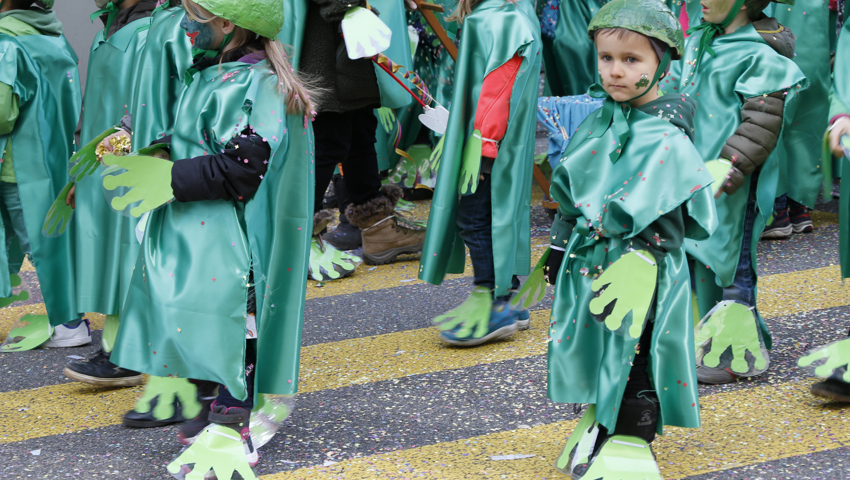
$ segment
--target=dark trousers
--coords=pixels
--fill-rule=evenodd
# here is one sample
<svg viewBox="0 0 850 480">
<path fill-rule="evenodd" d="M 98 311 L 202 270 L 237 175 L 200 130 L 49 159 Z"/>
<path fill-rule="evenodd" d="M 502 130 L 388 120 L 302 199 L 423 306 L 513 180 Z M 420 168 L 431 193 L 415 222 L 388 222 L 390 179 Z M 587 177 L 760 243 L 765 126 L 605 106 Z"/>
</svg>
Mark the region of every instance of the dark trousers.
<svg viewBox="0 0 850 480">
<path fill-rule="evenodd" d="M 366 108 L 343 113 L 325 112 L 318 114 L 313 122 L 315 141 L 315 212 L 321 211 L 324 195 L 332 178 L 337 165 L 342 163 L 342 171 L 348 196 L 353 204 L 360 205 L 378 196 L 381 184 L 375 148 L 377 121 L 372 109 Z"/>
<path fill-rule="evenodd" d="M 246 353 L 245 358 L 246 370 L 247 398 L 244 400 L 237 400 L 224 385 L 209 381 L 201 380 L 192 380 L 198 386 L 198 393 L 200 397 L 211 397 L 218 386 L 218 395 L 216 398 L 216 404 L 220 406 L 245 408 L 249 411 L 253 409 L 254 403 L 254 370 L 256 362 L 256 339 L 250 339 L 246 341 Z"/>
<path fill-rule="evenodd" d="M 491 173 L 482 173 L 475 193 L 461 196 L 458 206 L 456 217 L 458 232 L 469 251 L 473 269 L 473 282 L 475 286 L 483 286 L 492 290 L 495 286 L 495 273 L 492 232 L 492 210 Z M 519 289 L 519 280 L 515 275 L 512 280 L 512 289 Z"/>
</svg>

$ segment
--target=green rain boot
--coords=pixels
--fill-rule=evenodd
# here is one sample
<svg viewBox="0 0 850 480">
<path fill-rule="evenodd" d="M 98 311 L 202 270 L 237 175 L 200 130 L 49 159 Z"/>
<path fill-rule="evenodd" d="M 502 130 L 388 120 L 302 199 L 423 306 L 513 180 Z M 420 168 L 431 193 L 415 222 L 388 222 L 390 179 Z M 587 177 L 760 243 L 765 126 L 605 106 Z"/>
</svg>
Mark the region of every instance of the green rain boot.
<svg viewBox="0 0 850 480">
<path fill-rule="evenodd" d="M 124 417 L 123 424 L 128 427 L 135 428 L 147 428 L 158 427 L 183 422 L 187 418 L 193 418 L 200 413 L 201 406 L 197 398 L 197 387 L 187 379 L 150 376 L 142 396 L 137 400 L 134 410 L 127 412 Z"/>
</svg>

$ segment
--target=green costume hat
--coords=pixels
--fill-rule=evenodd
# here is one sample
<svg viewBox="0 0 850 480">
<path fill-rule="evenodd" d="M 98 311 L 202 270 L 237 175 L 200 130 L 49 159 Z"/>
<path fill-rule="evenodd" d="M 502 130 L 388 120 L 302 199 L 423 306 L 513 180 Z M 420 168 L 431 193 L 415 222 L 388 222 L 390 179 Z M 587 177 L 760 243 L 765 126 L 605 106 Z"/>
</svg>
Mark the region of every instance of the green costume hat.
<svg viewBox="0 0 850 480">
<path fill-rule="evenodd" d="M 283 0 L 195 0 L 196 4 L 204 8 L 214 15 L 230 21 L 238 26 L 256 33 L 264 37 L 275 39 L 282 29 L 284 20 L 284 7 Z"/>
<path fill-rule="evenodd" d="M 588 27 L 588 33 L 592 41 L 596 31 L 609 28 L 620 28 L 636 32 L 659 40 L 669 46 L 673 51 L 671 58 L 676 61 L 682 57 L 684 50 L 684 36 L 679 22 L 671 11 L 660 0 L 613 0 L 601 8 L 592 19 Z"/>
</svg>

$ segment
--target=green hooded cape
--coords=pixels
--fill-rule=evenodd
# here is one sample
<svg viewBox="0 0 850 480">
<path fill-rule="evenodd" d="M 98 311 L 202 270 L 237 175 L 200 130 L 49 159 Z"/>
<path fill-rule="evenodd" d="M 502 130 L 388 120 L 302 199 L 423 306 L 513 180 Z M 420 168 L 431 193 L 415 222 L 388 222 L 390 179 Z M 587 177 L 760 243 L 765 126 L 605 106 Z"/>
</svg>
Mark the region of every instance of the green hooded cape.
<svg viewBox="0 0 850 480">
<path fill-rule="evenodd" d="M 173 129 L 178 104 L 184 85 L 184 73 L 192 64 L 191 43 L 180 23 L 185 15 L 185 11 L 181 6 L 154 11 L 147 34 L 147 40 L 139 64 L 146 66 L 137 70 L 136 85 L 133 103 L 133 151 L 148 146 L 153 141 L 171 134 Z"/>
<path fill-rule="evenodd" d="M 699 103 L 695 118 L 695 144 L 703 159 L 707 161 L 719 158 L 721 149 L 741 123 L 740 111 L 743 99 L 760 96 L 790 88 L 785 104 L 786 111 L 797 98 L 797 93 L 807 86 L 806 79 L 795 64 L 789 59 L 778 54 L 762 38 L 751 24 L 740 28 L 736 32 L 716 37 L 711 44 L 717 56 L 706 53 L 701 60 L 699 72 L 694 72 L 693 66 L 698 43 L 704 31 L 699 32 L 687 39 L 684 59 L 673 64 L 670 79 L 662 82 L 662 88 L 694 97 Z M 742 187 L 732 195 L 724 194 L 716 201 L 720 226 L 707 241 L 687 242 L 687 252 L 716 274 L 716 286 L 727 288 L 733 281 L 741 249 L 744 218 L 750 183 L 748 177 Z M 780 173 L 778 154 L 774 152 L 760 169 L 757 187 L 757 214 L 753 231 L 751 251 L 754 267 L 756 245 L 768 217 L 772 214 Z M 713 306 L 715 302 L 701 299 L 700 305 Z"/>
<path fill-rule="evenodd" d="M 551 193 L 560 206 L 561 216 L 578 221 L 565 248 L 565 259 L 558 275 L 549 332 L 548 369 L 548 395 L 555 402 L 596 404 L 596 420 L 609 429 L 614 429 L 639 339 L 611 332 L 591 315 L 588 304 L 596 296 L 591 287 L 596 269 L 609 266 L 627 252 L 629 247 L 645 249 L 637 235 L 662 216 L 682 207 L 686 237 L 705 238 L 715 228 L 717 221 L 709 185 L 712 179 L 690 139 L 667 121 L 660 119 L 659 102 L 682 103 L 690 100 L 669 95 L 628 113 L 628 122 L 631 134 L 619 159 L 614 164 L 608 157 L 606 147 L 618 141 L 616 129 L 611 127 L 600 139 L 587 137 L 596 126 L 600 112 L 592 114 L 582 123 L 552 176 Z M 650 376 L 660 401 L 659 433 L 663 425 L 699 427 L 699 420 L 689 271 L 683 246 L 657 258 L 658 277 L 652 337 L 651 350 Z"/>
<path fill-rule="evenodd" d="M 492 230 L 496 296 L 505 296 L 511 285 L 512 275 L 527 275 L 530 267 L 530 215 L 531 163 L 534 152 L 536 105 L 540 64 L 540 29 L 531 0 L 521 0 L 515 5 L 499 0 L 485 0 L 463 21 L 463 30 L 455 73 L 453 98 L 443 153 L 432 204 L 420 268 L 420 279 L 433 284 L 440 284 L 447 273 L 463 273 L 465 261 L 465 245 L 457 233 L 456 210 L 460 196 L 458 188 L 464 144 L 472 134 L 479 92 L 485 76 L 507 62 L 517 53 L 523 57 L 520 69 L 513 87 L 507 130 L 492 168 Z"/>
<path fill-rule="evenodd" d="M 101 166 L 94 172 L 76 184 L 76 206 L 73 223 L 76 227 L 76 256 L 79 266 L 76 277 L 78 308 L 82 311 L 118 315 L 140 247 L 135 234 L 137 219 L 115 214 L 105 199 L 100 174 L 105 167 Z M 134 98 L 135 82 L 139 75 L 140 62 L 150 24 L 150 16 L 131 22 L 106 39 L 104 29 L 95 35 L 90 54 L 82 119 L 81 144 L 85 145 L 104 131 L 119 124 L 123 116 L 131 112 Z"/>
<path fill-rule="evenodd" d="M 79 117 L 81 98 L 77 56 L 64 36 L 30 35 L 15 37 L 0 34 L 0 82 L 10 85 L 19 99 L 19 114 L 13 131 L 8 135 L 0 137 L 0 150 L 5 152 L 9 142 L 14 163 L 16 178 L 32 253 L 32 262 L 35 267 L 50 322 L 54 326 L 79 318 L 75 295 L 74 238 L 69 235 L 51 239 L 42 235 L 41 226 L 53 201 L 68 182 L 67 160 L 73 152 L 74 131 Z M 0 270 L 14 272 L 19 269 L 23 258 L 19 251 L 15 254 L 16 241 L 11 251 L 4 249 L 0 259 Z M 11 287 L 8 275 L 0 275 L 0 296 L 11 296 Z M 5 236 L 12 232 L 10 224 L 0 229 L 0 245 L 5 245 Z"/>
<path fill-rule="evenodd" d="M 774 4 L 775 18 L 794 33 L 797 38 L 794 61 L 808 80 L 810 87 L 800 93 L 796 109 L 783 133 L 782 156 L 786 163 L 785 174 L 781 178 L 787 182 L 780 185 L 779 193 L 787 192 L 789 197 L 809 207 L 814 207 L 823 181 L 822 157 L 822 138 L 828 123 L 830 76 L 830 56 L 829 39 L 830 29 L 828 4 L 820 0 L 798 0 L 793 7 L 783 4 Z"/>
<path fill-rule="evenodd" d="M 152 212 L 131 282 L 112 359 L 118 365 L 162 377 L 174 376 L 214 381 L 224 384 L 237 399 L 247 397 L 245 363 L 246 304 L 251 270 L 256 294 L 258 338 L 255 380 L 257 393 L 290 394 L 297 392 L 301 337 L 313 212 L 313 135 L 308 118 L 285 114 L 283 99 L 276 90 L 277 78 L 268 74 L 266 61 L 253 65 L 234 61 L 200 71 L 180 99 L 172 140 L 172 160 L 220 153 L 231 138 L 250 126 L 269 142 L 273 153 L 258 192 L 248 203 L 222 200 L 170 203 Z"/>
</svg>

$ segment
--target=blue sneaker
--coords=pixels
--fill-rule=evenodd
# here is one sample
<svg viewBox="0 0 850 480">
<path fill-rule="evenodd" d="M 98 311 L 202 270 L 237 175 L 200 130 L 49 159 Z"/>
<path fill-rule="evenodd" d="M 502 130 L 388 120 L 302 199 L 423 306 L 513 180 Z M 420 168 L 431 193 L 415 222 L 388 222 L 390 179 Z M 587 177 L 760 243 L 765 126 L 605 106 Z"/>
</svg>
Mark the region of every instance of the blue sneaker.
<svg viewBox="0 0 850 480">
<path fill-rule="evenodd" d="M 526 330 L 530 329 L 530 315 L 528 310 L 524 310 L 516 312 L 517 316 L 517 320 L 516 322 L 518 330 Z"/>
<path fill-rule="evenodd" d="M 471 347 L 480 345 L 510 336 L 518 330 L 518 317 L 520 313 L 509 308 L 506 302 L 494 302 L 489 319 L 487 333 L 479 338 L 474 338 L 474 333 L 470 333 L 464 337 L 458 337 L 459 332 L 474 332 L 476 328 L 461 324 L 450 330 L 442 332 L 440 335 L 442 341 L 450 345 L 461 347 Z"/>
</svg>

